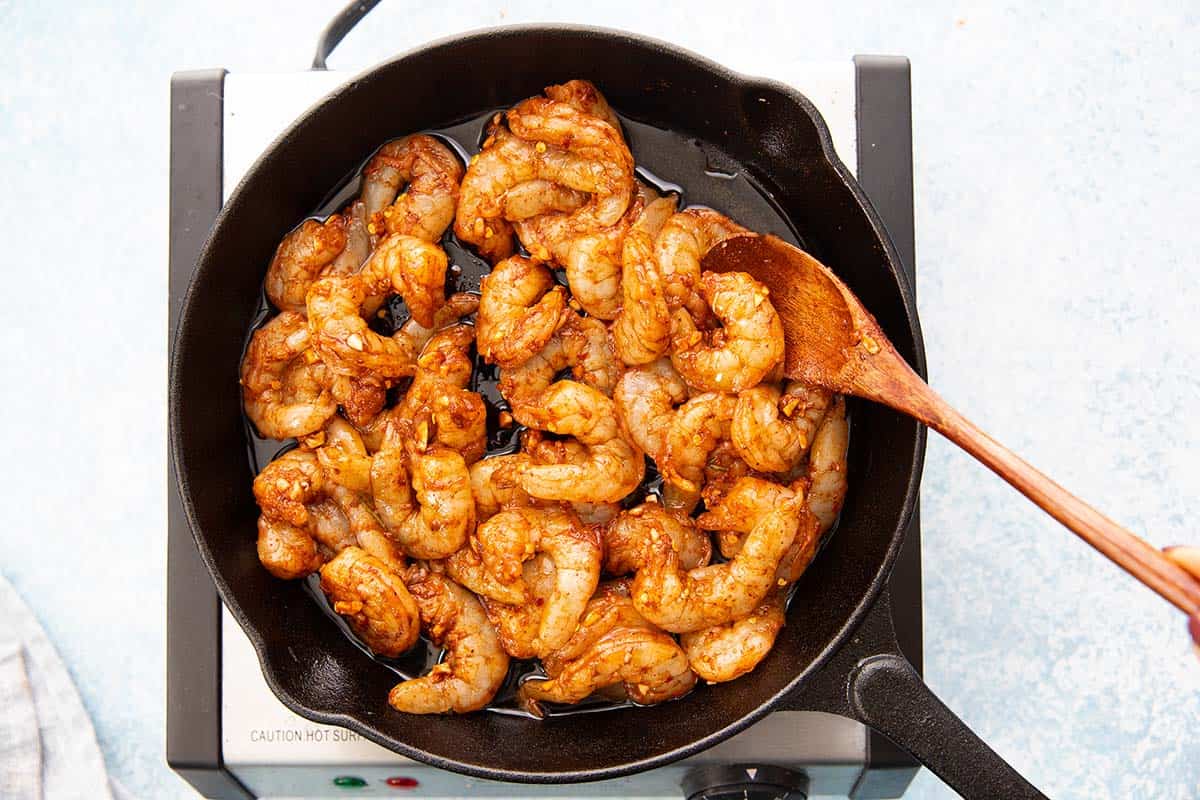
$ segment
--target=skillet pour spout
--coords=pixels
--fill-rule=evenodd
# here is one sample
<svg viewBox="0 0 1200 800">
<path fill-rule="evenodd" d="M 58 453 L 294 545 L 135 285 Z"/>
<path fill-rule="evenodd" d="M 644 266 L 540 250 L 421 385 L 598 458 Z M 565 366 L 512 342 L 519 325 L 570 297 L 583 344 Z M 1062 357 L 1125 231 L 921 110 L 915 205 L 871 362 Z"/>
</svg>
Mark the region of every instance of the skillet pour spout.
<svg viewBox="0 0 1200 800">
<path fill-rule="evenodd" d="M 885 584 L 916 506 L 925 442 L 923 428 L 902 414 L 869 403 L 855 406 L 849 468 L 854 475 L 838 529 L 802 580 L 774 649 L 755 671 L 734 683 L 702 687 L 669 704 L 542 721 L 488 713 L 459 716 L 413 716 L 392 712 L 384 701 L 395 677 L 338 634 L 298 584 L 274 579 L 259 566 L 254 547 L 257 508 L 251 495 L 236 368 L 276 242 L 380 143 L 403 133 L 444 128 L 538 93 L 549 83 L 580 76 L 596 82 L 623 117 L 694 140 L 740 166 L 792 229 L 771 231 L 801 239 L 863 299 L 904 358 L 923 373 L 924 355 L 913 295 L 880 220 L 850 173 L 836 157 L 826 125 L 809 101 L 787 86 L 743 76 L 665 43 L 618 31 L 563 25 L 483 30 L 426 45 L 369 70 L 332 93 L 293 124 L 250 169 L 220 214 L 199 259 L 173 344 L 169 389 L 171 452 L 182 504 L 199 550 L 224 601 L 257 650 L 269 686 L 290 709 L 313 721 L 344 726 L 395 752 L 449 770 L 493 780 L 552 784 L 610 779 L 664 765 L 714 745 L 750 725 L 781 704 L 854 716 L 894 739 L 967 797 L 1041 797 L 937 700 L 900 655 L 892 631 Z M 631 143 L 640 162 L 682 181 L 688 154 Z"/>
</svg>

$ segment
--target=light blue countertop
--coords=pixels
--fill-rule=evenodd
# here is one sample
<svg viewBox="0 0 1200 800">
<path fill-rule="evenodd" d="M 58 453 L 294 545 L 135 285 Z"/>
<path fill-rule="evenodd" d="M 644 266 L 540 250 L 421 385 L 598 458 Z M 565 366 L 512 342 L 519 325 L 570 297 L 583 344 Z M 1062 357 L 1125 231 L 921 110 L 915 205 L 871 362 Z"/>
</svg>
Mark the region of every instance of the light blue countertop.
<svg viewBox="0 0 1200 800">
<path fill-rule="evenodd" d="M 343 68 L 365 66 L 423 41 L 479 26 L 532 21 L 582 22 L 633 29 L 709 53 L 733 36 L 790 59 L 842 59 L 858 52 L 905 53 L 913 63 L 919 295 L 933 384 L 988 431 L 1158 546 L 1195 540 L 1200 432 L 1200 339 L 1197 335 L 1200 151 L 1194 122 L 1200 117 L 1199 19 L 1193 4 L 1172 3 L 1133 12 L 1108 3 L 1042 4 L 1036 11 L 994 4 L 916 3 L 889 13 L 855 3 L 793 4 L 613 1 L 606 3 L 472 2 L 384 3 L 330 61 Z M 315 37 L 337 4 L 298 0 L 270 5 L 211 0 L 204 3 L 0 4 L 0 159 L 8 185 L 0 197 L 0 235 L 7 300 L 0 329 L 5 444 L 0 476 L 8 517 L 0 528 L 0 568 L 39 616 L 79 684 L 113 775 L 140 798 L 194 797 L 163 761 L 164 480 L 168 78 L 177 69 L 218 66 L 249 71 L 289 71 L 307 66 Z M 1200 664 L 1190 653 L 1181 616 L 1069 535 L 964 455 L 931 437 L 923 494 L 927 679 L 942 698 L 1021 771 L 1054 798 L 1191 798 L 1200 795 Z M 909 796 L 946 797 L 946 787 L 924 772 Z"/>
</svg>

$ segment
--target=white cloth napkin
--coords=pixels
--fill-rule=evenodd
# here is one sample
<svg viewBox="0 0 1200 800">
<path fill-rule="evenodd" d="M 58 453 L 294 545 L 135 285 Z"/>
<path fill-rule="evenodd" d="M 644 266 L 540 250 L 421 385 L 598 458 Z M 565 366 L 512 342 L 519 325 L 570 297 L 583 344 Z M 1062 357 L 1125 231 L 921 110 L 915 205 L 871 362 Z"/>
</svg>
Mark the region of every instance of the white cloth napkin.
<svg viewBox="0 0 1200 800">
<path fill-rule="evenodd" d="M 4 576 L 0 576 L 0 797 L 4 800 L 112 800 L 105 767 L 90 719 L 67 671 L 37 620 Z"/>
</svg>

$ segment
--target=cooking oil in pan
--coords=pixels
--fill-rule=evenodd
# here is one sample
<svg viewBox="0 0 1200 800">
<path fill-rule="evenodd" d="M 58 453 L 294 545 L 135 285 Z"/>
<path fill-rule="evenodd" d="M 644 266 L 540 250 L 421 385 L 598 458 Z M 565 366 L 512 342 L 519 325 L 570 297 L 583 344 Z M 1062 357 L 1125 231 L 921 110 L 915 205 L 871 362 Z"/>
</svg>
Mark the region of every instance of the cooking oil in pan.
<svg viewBox="0 0 1200 800">
<path fill-rule="evenodd" d="M 624 132 L 638 163 L 637 178 L 663 194 L 675 194 L 681 206 L 698 205 L 717 209 L 746 227 L 762 233 L 772 233 L 792 243 L 805 246 L 768 191 L 731 157 L 703 141 L 622 117 Z M 319 586 L 319 577 L 313 574 L 303 581 L 304 589 L 340 633 L 350 639 L 364 654 L 401 678 L 419 677 L 445 658 L 445 653 L 423 637 L 418 645 L 397 659 L 374 654 L 331 607 Z M 499 392 L 499 368 L 477 359 L 470 388 L 483 396 L 488 409 L 488 457 L 517 452 L 523 427 L 514 423 L 500 424 L 508 405 Z M 442 242 L 451 265 L 447 280 L 447 292 L 479 292 L 480 280 L 491 268 L 448 230 Z M 519 702 L 518 689 L 523 681 L 546 676 L 537 661 L 513 661 L 507 679 L 487 710 L 502 714 L 532 716 Z M 464 163 L 479 150 L 485 127 L 495 110 L 449 127 L 428 131 L 452 148 Z M 369 156 L 326 196 L 310 218 L 322 220 L 339 211 L 361 193 L 361 171 Z M 296 445 L 258 437 L 248 419 L 244 420 L 249 458 L 255 475 L 268 462 Z M 634 705 L 629 701 L 598 696 L 571 707 L 545 703 L 541 709 L 548 716 L 589 713 Z M 388 336 L 409 318 L 403 300 L 392 297 L 381 316 L 370 323 L 379 332 Z M 649 458 L 645 480 L 623 503 L 629 508 L 652 496 L 661 498 L 662 478 Z M 263 290 L 248 337 L 274 314 Z"/>
</svg>

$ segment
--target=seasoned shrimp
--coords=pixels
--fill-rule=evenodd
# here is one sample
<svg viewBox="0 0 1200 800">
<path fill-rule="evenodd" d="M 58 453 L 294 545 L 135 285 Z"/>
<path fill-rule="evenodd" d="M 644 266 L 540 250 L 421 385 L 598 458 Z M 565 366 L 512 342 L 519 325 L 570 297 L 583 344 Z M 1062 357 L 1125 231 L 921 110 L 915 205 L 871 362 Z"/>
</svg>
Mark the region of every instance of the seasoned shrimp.
<svg viewBox="0 0 1200 800">
<path fill-rule="evenodd" d="M 321 587 L 334 611 L 345 618 L 350 626 L 373 652 L 386 657 L 397 657 L 413 646 L 419 637 L 420 623 L 418 606 L 402 579 L 383 562 L 358 547 L 348 547 L 321 568 Z"/>
<path fill-rule="evenodd" d="M 504 508 L 524 507 L 531 504 L 530 498 L 521 487 L 518 478 L 521 467 L 529 460 L 525 452 L 488 457 L 471 465 L 469 470 L 472 493 L 475 501 L 477 522 L 481 523 Z"/>
<path fill-rule="evenodd" d="M 710 455 L 720 442 L 728 439 L 730 422 L 737 402 L 735 396 L 710 392 L 692 398 L 679 407 L 672 420 L 667 435 L 666 455 L 659 463 L 665 482 L 674 491 L 665 498 L 671 507 L 690 512 L 699 499 L 705 475 L 705 468 Z"/>
<path fill-rule="evenodd" d="M 731 439 L 738 452 L 752 468 L 764 472 L 786 472 L 792 469 L 806 452 L 820 423 L 829 407 L 833 395 L 827 390 L 792 381 L 783 393 L 776 385 L 765 384 L 740 391 L 730 430 Z"/>
<path fill-rule="evenodd" d="M 696 677 L 688 665 L 686 655 L 673 637 L 656 628 L 639 615 L 620 584 L 603 587 L 587 605 L 584 622 L 562 649 L 543 658 L 549 679 L 524 681 L 519 691 L 520 697 L 530 711 L 540 716 L 539 702 L 577 703 L 595 692 L 617 685 L 630 700 L 645 705 L 661 702 L 684 695 L 694 686 Z"/>
<path fill-rule="evenodd" d="M 680 636 L 680 642 L 687 655 L 692 670 L 701 678 L 711 683 L 723 682 L 733 680 L 753 670 L 771 650 L 778 634 L 785 622 L 786 592 L 776 589 L 746 617 L 713 627 Z"/>
<path fill-rule="evenodd" d="M 646 559 L 632 581 L 632 598 L 637 610 L 650 621 L 667 631 L 678 633 L 697 631 L 748 615 L 776 584 L 776 574 L 780 561 L 793 543 L 798 530 L 803 497 L 796 494 L 774 508 L 753 527 L 736 556 L 728 562 L 686 570 L 681 567 L 678 555 L 668 539 L 651 540 L 645 548 Z"/>
<path fill-rule="evenodd" d="M 665 353 L 670 343 L 670 311 L 666 298 L 663 279 L 655 256 L 654 243 L 667 219 L 676 211 L 677 199 L 672 195 L 649 202 L 624 239 L 621 254 L 622 306 L 612 328 L 617 352 L 623 362 L 630 365 L 644 364 L 655 360 Z"/>
<path fill-rule="evenodd" d="M 560 84 L 545 87 L 544 94 L 550 99 L 568 104 L 581 112 L 605 121 L 620 134 L 621 126 L 615 113 L 594 83 L 585 80 L 573 79 Z"/>
<path fill-rule="evenodd" d="M 512 658 L 531 659 L 539 656 L 539 633 L 542 623 L 543 607 L 555 590 L 556 571 L 553 561 L 544 553 L 538 553 L 523 564 L 522 571 L 525 594 L 510 603 L 500 601 L 482 593 L 480 598 L 489 619 L 496 629 L 503 648 Z"/>
<path fill-rule="evenodd" d="M 284 311 L 254 332 L 241 367 L 241 382 L 245 412 L 260 434 L 272 439 L 285 439 L 303 436 L 318 430 L 336 413 L 337 404 L 329 388 L 328 371 L 310 348 L 310 335 L 304 315 L 296 312 Z"/>
<path fill-rule="evenodd" d="M 701 529 L 718 531 L 718 543 L 723 556 L 734 559 L 739 554 L 748 534 L 777 507 L 798 497 L 804 498 L 803 482 L 798 482 L 792 489 L 755 477 L 744 477 L 735 482 L 725 495 L 711 504 L 709 509 L 696 520 Z M 799 508 L 797 533 L 791 545 L 780 560 L 776 573 L 777 585 L 782 586 L 797 580 L 815 556 L 821 533 L 819 522 L 806 504 Z"/>
<path fill-rule="evenodd" d="M 287 452 L 267 464 L 254 479 L 252 488 L 254 496 L 264 516 L 296 526 L 306 526 L 310 521 L 308 505 L 317 502 L 322 498 L 325 487 L 325 475 L 314 452 L 304 449 L 295 449 Z"/>
<path fill-rule="evenodd" d="M 556 169 L 537 175 L 592 195 L 588 203 L 570 214 L 574 229 L 582 233 L 614 225 L 626 211 L 634 195 L 635 187 L 633 158 L 621 135 L 619 128 L 600 118 L 579 110 L 570 103 L 535 97 L 521 102 L 506 114 L 509 126 L 513 133 L 522 139 L 541 144 L 533 149 L 539 153 L 555 148 L 583 158 L 587 163 L 587 170 Z"/>
<path fill-rule="evenodd" d="M 316 572 L 325 561 L 315 540 L 305 529 L 281 520 L 271 519 L 264 515 L 260 515 L 258 523 L 257 555 L 262 565 L 274 576 L 284 580 L 297 579 Z"/>
<path fill-rule="evenodd" d="M 751 232 L 718 212 L 703 207 L 687 208 L 673 215 L 663 226 L 655 242 L 655 254 L 667 301 L 672 311 L 683 308 L 687 309 L 697 321 L 707 320 L 708 307 L 700 293 L 701 262 L 708 251 L 727 238 Z"/>
<path fill-rule="evenodd" d="M 312 283 L 334 262 L 347 246 L 347 220 L 340 214 L 330 216 L 324 223 L 309 219 L 287 234 L 278 247 L 268 268 L 265 283 L 266 292 L 270 302 L 282 311 L 304 312 L 306 294 Z"/>
<path fill-rule="evenodd" d="M 783 325 L 768 297 L 768 289 L 745 272 L 705 273 L 700 278 L 700 292 L 724 327 L 705 332 L 700 332 L 687 309 L 677 309 L 672 319 L 672 363 L 689 384 L 706 391 L 738 392 L 758 384 L 782 363 L 784 352 Z"/>
<path fill-rule="evenodd" d="M 345 224 L 346 245 L 338 255 L 321 274 L 326 275 L 348 275 L 358 271 L 370 255 L 372 247 L 372 239 L 368 230 L 368 217 L 365 203 L 359 200 L 346 207 L 341 213 Z M 303 310 L 304 300 L 297 295 L 297 301 L 300 306 L 299 310 Z"/>
<path fill-rule="evenodd" d="M 712 554 L 711 539 L 686 515 L 668 510 L 656 503 L 646 503 L 621 513 L 604 528 L 604 571 L 617 577 L 634 572 L 641 566 L 645 557 L 644 550 L 647 542 L 663 537 L 668 538 L 678 555 L 680 565 L 686 570 L 708 564 Z"/>
<path fill-rule="evenodd" d="M 403 338 L 385 337 L 371 330 L 362 314 L 364 302 L 371 296 L 395 291 L 403 296 L 417 322 L 424 327 L 432 327 L 436 323 L 435 311 L 444 304 L 444 284 L 447 258 L 439 246 L 397 233 L 384 239 L 361 270 L 354 275 L 324 278 L 314 283 L 307 296 L 309 327 L 315 351 L 336 374 L 350 378 L 379 381 L 412 374 L 415 369 L 414 355 Z"/>
<path fill-rule="evenodd" d="M 613 392 L 614 404 L 622 429 L 635 445 L 659 464 L 665 461 L 669 432 L 675 416 L 675 407 L 688 400 L 687 386 L 665 357 L 642 367 L 629 369 L 622 375 Z"/>
<path fill-rule="evenodd" d="M 602 554 L 602 544 L 597 530 L 582 524 L 572 512 L 556 508 L 515 508 L 498 513 L 479 526 L 475 538 L 485 568 L 504 584 L 515 584 L 523 578 L 523 563 L 537 553 L 545 553 L 553 562 L 555 570 L 554 589 L 544 600 L 535 650 L 544 653 L 560 646 L 571 636 L 586 604 L 598 584 Z"/>
<path fill-rule="evenodd" d="M 406 553 L 415 558 L 443 558 L 460 549 L 474 526 L 474 505 L 467 466 L 461 454 L 443 445 L 429 443 L 429 422 L 427 417 L 415 422 L 411 434 L 408 426 L 393 422 L 385 433 L 382 447 L 372 458 L 370 475 L 376 513 Z M 411 479 L 405 467 L 406 455 L 412 471 Z"/>
<path fill-rule="evenodd" d="M 836 521 L 844 502 L 847 489 L 846 465 L 849 435 L 844 398 L 839 396 L 834 401 L 817 431 L 809 457 L 807 476 L 808 484 L 808 507 L 820 522 L 822 533 L 830 529 Z"/>
<path fill-rule="evenodd" d="M 622 370 L 616 359 L 610 335 L 602 322 L 593 318 L 567 313 L 563 325 L 539 352 L 516 367 L 502 370 L 499 388 L 504 397 L 509 401 L 514 418 L 523 424 L 530 424 L 525 410 L 553 383 L 556 374 L 569 367 L 576 380 L 596 389 L 607 396 L 611 395 Z"/>
<path fill-rule="evenodd" d="M 587 202 L 588 194 L 574 190 L 547 180 L 532 180 L 514 186 L 503 195 L 503 218 L 513 222 L 551 213 L 565 213 L 574 211 Z"/>
<path fill-rule="evenodd" d="M 360 495 L 369 495 L 371 491 L 371 472 L 372 460 L 358 431 L 345 420 L 336 417 L 329 422 L 324 431 L 323 444 L 315 450 L 318 462 L 324 474 L 329 480 L 346 488 Z"/>
<path fill-rule="evenodd" d="M 545 346 L 564 320 L 565 294 L 562 288 L 555 285 L 549 269 L 540 263 L 528 258 L 516 256 L 500 262 L 481 282 L 481 297 L 477 322 L 477 341 L 480 354 L 485 360 L 506 367 L 516 366 L 535 355 Z"/>
<path fill-rule="evenodd" d="M 363 197 L 367 214 L 376 233 L 383 233 L 377 228 L 384 227 L 387 234 L 404 234 L 437 243 L 454 218 L 464 168 L 450 149 L 431 135 L 417 134 L 386 142 L 364 168 Z"/>
<path fill-rule="evenodd" d="M 469 351 L 475 340 L 475 329 L 472 325 L 460 323 L 443 329 L 431 337 L 419 356 L 413 382 L 394 414 L 398 419 L 414 419 L 423 407 L 432 411 L 433 441 L 458 451 L 468 464 L 477 461 L 486 450 L 486 406 L 481 395 L 466 388 L 470 382 L 474 365 Z"/>
<path fill-rule="evenodd" d="M 405 582 L 419 609 L 422 629 L 434 644 L 446 648 L 446 658 L 426 675 L 399 683 L 389 692 L 388 703 L 398 711 L 419 714 L 456 712 L 465 713 L 483 708 L 491 701 L 507 676 L 509 660 L 478 599 L 448 578 L 433 572 L 423 565 L 415 565 L 406 573 Z"/>
<path fill-rule="evenodd" d="M 542 393 L 525 410 L 533 428 L 567 436 L 572 436 L 587 448 L 587 458 L 563 464 L 531 464 L 524 467 L 520 474 L 521 485 L 531 496 L 549 500 L 597 502 L 615 502 L 621 500 L 638 486 L 644 474 L 644 462 L 618 429 L 613 401 L 595 389 L 577 382 L 564 380 L 556 383 Z"/>
</svg>

